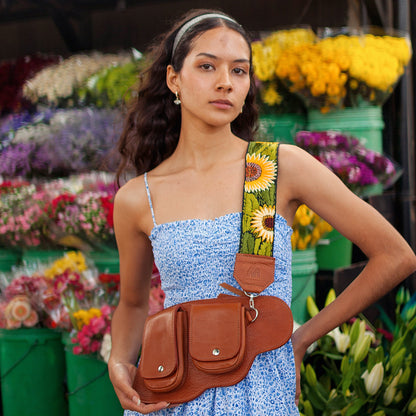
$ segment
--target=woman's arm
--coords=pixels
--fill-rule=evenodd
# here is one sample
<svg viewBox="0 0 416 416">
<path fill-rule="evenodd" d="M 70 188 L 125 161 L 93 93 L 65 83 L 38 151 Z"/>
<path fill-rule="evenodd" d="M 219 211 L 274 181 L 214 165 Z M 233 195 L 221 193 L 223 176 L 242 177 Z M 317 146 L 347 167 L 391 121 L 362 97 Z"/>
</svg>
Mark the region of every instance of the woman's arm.
<svg viewBox="0 0 416 416">
<path fill-rule="evenodd" d="M 128 183 L 116 194 L 114 209 L 114 224 L 120 260 L 120 300 L 112 320 L 112 351 L 108 365 L 110 377 L 117 395 L 123 408 L 144 413 L 148 413 L 166 407 L 167 403 L 160 403 L 153 405 L 140 404 L 138 394 L 132 387 L 133 382 L 136 371 L 136 366 L 142 338 L 144 323 L 148 313 L 148 305 L 153 259 L 151 244 L 146 234 L 141 231 L 138 216 L 144 204 L 138 197 L 140 193 L 132 184 Z M 147 202 L 146 195 L 143 200 Z"/>
<path fill-rule="evenodd" d="M 299 328 L 292 337 L 297 363 L 299 365 L 308 346 L 315 341 L 369 306 L 397 285 L 416 269 L 416 256 L 403 238 L 381 214 L 354 194 L 327 168 L 304 151 L 293 146 L 282 146 L 283 151 L 279 157 L 279 169 L 284 183 L 284 187 L 293 202 L 304 203 L 360 248 L 369 260 L 365 268 L 353 282 L 329 305 Z"/>
</svg>

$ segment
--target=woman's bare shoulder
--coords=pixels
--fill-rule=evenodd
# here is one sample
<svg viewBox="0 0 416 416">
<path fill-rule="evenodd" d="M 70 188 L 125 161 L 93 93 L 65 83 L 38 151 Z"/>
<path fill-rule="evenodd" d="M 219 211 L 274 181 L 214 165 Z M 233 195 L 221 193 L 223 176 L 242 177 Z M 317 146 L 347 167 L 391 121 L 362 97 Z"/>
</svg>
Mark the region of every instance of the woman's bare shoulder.
<svg viewBox="0 0 416 416">
<path fill-rule="evenodd" d="M 130 180 L 121 187 L 116 193 L 114 205 L 115 215 L 124 216 L 134 220 L 135 224 L 140 224 L 140 228 L 143 229 L 141 218 L 147 217 L 148 213 L 146 212 L 150 210 L 149 206 L 143 174 Z"/>
</svg>

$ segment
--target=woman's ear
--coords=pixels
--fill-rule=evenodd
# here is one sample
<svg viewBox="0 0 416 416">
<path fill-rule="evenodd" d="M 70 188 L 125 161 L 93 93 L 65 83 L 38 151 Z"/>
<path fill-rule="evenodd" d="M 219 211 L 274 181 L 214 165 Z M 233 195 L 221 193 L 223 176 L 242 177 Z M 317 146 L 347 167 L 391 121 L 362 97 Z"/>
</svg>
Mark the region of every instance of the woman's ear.
<svg viewBox="0 0 416 416">
<path fill-rule="evenodd" d="M 179 82 L 179 76 L 174 70 L 172 65 L 168 65 L 167 67 L 166 78 L 166 82 L 168 87 L 171 91 L 171 92 L 175 94 L 176 92 L 180 91 Z"/>
</svg>

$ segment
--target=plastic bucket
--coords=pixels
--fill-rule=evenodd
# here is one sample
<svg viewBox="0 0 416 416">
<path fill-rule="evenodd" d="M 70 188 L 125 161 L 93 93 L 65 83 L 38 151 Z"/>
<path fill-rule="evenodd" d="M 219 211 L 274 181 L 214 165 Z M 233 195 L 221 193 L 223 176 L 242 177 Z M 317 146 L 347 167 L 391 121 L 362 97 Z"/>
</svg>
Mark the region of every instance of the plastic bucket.
<svg viewBox="0 0 416 416">
<path fill-rule="evenodd" d="M 65 397 L 64 379 L 65 375 L 65 360 L 60 333 L 44 328 L 21 328 L 23 329 L 8 330 L 4 329 L 0 330 L 0 356 L 1 378 L 1 390 L 4 416 L 31 416 L 35 415 L 50 416 L 67 416 L 67 403 Z"/>
<path fill-rule="evenodd" d="M 308 113 L 308 119 L 307 128 L 311 131 L 317 131 L 334 130 L 355 136 L 369 149 L 382 153 L 383 151 L 383 138 L 382 134 L 384 125 L 381 106 L 364 106 L 355 108 L 348 108 L 332 111 L 323 115 L 319 110 L 310 110 Z"/>
<path fill-rule="evenodd" d="M 119 256 L 117 250 L 107 251 L 93 251 L 86 254 L 94 263 L 98 270 L 103 273 L 119 273 Z"/>
<path fill-rule="evenodd" d="M 40 262 L 45 263 L 53 261 L 65 255 L 65 250 L 55 249 L 57 250 L 37 249 L 27 249 L 23 251 L 22 257 L 22 261 L 27 264 L 31 264 Z"/>
<path fill-rule="evenodd" d="M 89 355 L 76 355 L 72 353 L 72 345 L 69 338 L 63 338 L 65 345 L 65 355 L 67 371 L 68 397 L 69 416 L 90 416 L 94 415 L 107 416 L 111 416 L 122 415 L 123 410 L 115 393 L 109 378 L 107 364 Z"/>
<path fill-rule="evenodd" d="M 17 250 L 2 248 L 0 248 L 0 271 L 7 272 L 11 270 L 13 266 L 17 265 L 20 262 L 21 258 L 21 252 Z"/>
<path fill-rule="evenodd" d="M 292 252 L 292 299 L 291 308 L 294 320 L 300 324 L 306 322 L 309 318 L 306 305 L 306 300 L 309 295 L 315 297 L 315 287 L 316 289 L 315 276 L 318 269 L 316 258 L 316 249 L 314 248 L 303 250 L 297 250 Z"/>
<path fill-rule="evenodd" d="M 345 237 L 336 230 L 334 229 L 327 235 L 325 239 L 321 240 L 317 247 L 317 259 L 319 270 L 333 270 L 344 267 L 350 266 L 352 261 L 352 242 Z"/>
<path fill-rule="evenodd" d="M 301 114 L 277 114 L 275 115 L 262 115 L 259 119 L 259 140 L 278 141 L 286 143 L 294 144 L 294 138 L 297 132 L 303 130 L 306 125 L 306 117 Z"/>
</svg>

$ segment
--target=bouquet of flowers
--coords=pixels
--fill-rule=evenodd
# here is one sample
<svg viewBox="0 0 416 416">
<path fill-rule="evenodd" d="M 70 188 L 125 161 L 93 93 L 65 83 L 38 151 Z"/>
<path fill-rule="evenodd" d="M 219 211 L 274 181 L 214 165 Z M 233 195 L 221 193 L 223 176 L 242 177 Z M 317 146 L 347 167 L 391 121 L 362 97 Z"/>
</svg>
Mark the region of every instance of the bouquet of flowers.
<svg viewBox="0 0 416 416">
<path fill-rule="evenodd" d="M 371 188 L 369 186 L 377 184 L 381 184 L 385 187 L 391 186 L 398 178 L 401 172 L 390 159 L 374 151 L 368 149 L 356 138 L 342 134 L 338 132 L 313 132 L 303 131 L 297 133 L 295 140 L 296 144 L 307 151 L 320 161 L 332 171 L 355 193 L 362 196 L 367 194 Z"/>
<path fill-rule="evenodd" d="M 292 227 L 293 231 L 291 238 L 292 250 L 304 250 L 316 246 L 322 237 L 333 229 L 330 225 L 304 204 L 300 206 L 296 212 Z"/>
<path fill-rule="evenodd" d="M 119 106 L 124 103 L 129 101 L 132 95 L 132 87 L 138 82 L 138 75 L 144 61 L 141 54 L 139 53 L 138 59 L 134 61 L 126 63 L 122 65 L 113 66 L 103 69 L 86 80 L 85 85 L 77 91 L 78 101 L 83 105 L 93 105 L 99 108 L 104 107 L 109 107 L 113 108 Z"/>
<path fill-rule="evenodd" d="M 9 181 L 1 183 L 2 192 L 0 195 L 0 245 L 6 247 L 17 247 L 21 248 L 30 247 L 49 247 L 53 245 L 51 241 L 44 235 L 43 230 L 48 221 L 48 218 L 45 210 L 46 202 L 46 195 L 45 191 L 35 185 L 17 181 Z"/>
<path fill-rule="evenodd" d="M 15 112 L 32 107 L 29 101 L 23 97 L 22 88 L 26 80 L 33 77 L 37 72 L 46 67 L 53 64 L 56 64 L 60 58 L 56 56 L 46 56 L 40 54 L 30 55 L 14 60 L 3 61 L 0 65 L 0 115 L 9 112 Z"/>
<path fill-rule="evenodd" d="M 7 181 L 0 184 L 0 246 L 25 248 L 30 247 L 54 248 L 64 246 L 87 250 L 92 248 L 101 249 L 106 247 L 115 248 L 115 243 L 113 227 L 113 200 L 116 190 L 111 175 L 103 172 L 93 172 L 83 175 L 75 175 L 65 179 L 60 179 L 36 185 L 20 181 Z"/>
<path fill-rule="evenodd" d="M 10 129 L 4 134 L 3 149 L 0 155 L 0 175 L 7 177 L 13 177 L 20 176 L 29 178 L 36 177 L 62 177 L 70 174 L 86 172 L 93 170 L 114 170 L 118 163 L 118 159 L 113 150 L 121 130 L 121 118 L 118 110 L 88 108 L 83 110 L 58 110 L 50 114 L 43 114 L 32 122 L 22 124 L 15 130 Z"/>
<path fill-rule="evenodd" d="M 76 92 L 78 88 L 83 87 L 87 79 L 94 74 L 105 68 L 130 62 L 131 58 L 128 53 L 114 54 L 104 54 L 96 52 L 89 55 L 85 54 L 79 54 L 73 55 L 57 64 L 47 67 L 36 74 L 36 76 L 26 82 L 23 88 L 24 96 L 34 104 L 41 103 L 49 106 L 72 107 L 78 105 L 78 97 Z"/>
<path fill-rule="evenodd" d="M 1 274 L 0 284 L 2 292 L 2 298 L 0 302 L 0 328 L 13 329 L 23 327 L 40 327 L 69 329 L 70 325 L 69 316 L 67 310 L 62 302 L 61 296 L 65 291 L 72 290 L 75 295 L 80 298 L 84 296 L 87 271 L 85 260 L 81 253 L 68 252 L 65 257 L 55 262 L 53 266 L 49 268 L 39 264 L 30 268 L 24 267 L 18 268 L 13 273 Z"/>
<path fill-rule="evenodd" d="M 389 331 L 381 327 L 376 328 L 364 319 L 355 319 L 332 331 L 318 341 L 316 349 L 305 359 L 301 369 L 303 384 L 299 407 L 301 412 L 307 416 L 318 414 L 324 416 L 338 414 L 352 415 L 359 414 L 369 414 L 378 416 L 389 415 L 414 415 L 416 411 L 416 362 L 414 358 L 416 351 L 416 344 L 414 338 L 414 330 L 416 326 L 416 296 L 410 297 L 410 293 L 402 287 L 396 294 L 396 323 L 388 322 Z M 319 311 L 312 299 L 308 299 L 309 309 L 313 315 Z"/>
<path fill-rule="evenodd" d="M 363 101 L 375 105 L 381 105 L 393 90 L 394 86 L 403 72 L 411 57 L 410 43 L 406 37 L 396 36 L 378 36 L 371 34 L 349 35 L 342 34 L 337 36 L 324 38 L 315 43 L 297 45 L 284 51 L 281 55 L 275 72 L 278 78 L 293 92 L 302 98 L 308 108 L 320 109 L 324 114 L 334 108 L 357 106 Z"/>
<path fill-rule="evenodd" d="M 301 100 L 297 96 L 290 92 L 286 85 L 276 76 L 276 69 L 283 53 L 286 50 L 302 44 L 309 44 L 315 42 L 315 34 L 308 28 L 296 28 L 298 29 L 279 30 L 270 34 L 263 39 L 252 43 L 254 72 L 257 80 L 259 95 L 262 113 L 300 113 L 304 112 L 304 106 Z"/>
</svg>

